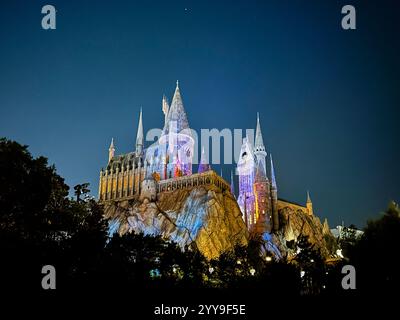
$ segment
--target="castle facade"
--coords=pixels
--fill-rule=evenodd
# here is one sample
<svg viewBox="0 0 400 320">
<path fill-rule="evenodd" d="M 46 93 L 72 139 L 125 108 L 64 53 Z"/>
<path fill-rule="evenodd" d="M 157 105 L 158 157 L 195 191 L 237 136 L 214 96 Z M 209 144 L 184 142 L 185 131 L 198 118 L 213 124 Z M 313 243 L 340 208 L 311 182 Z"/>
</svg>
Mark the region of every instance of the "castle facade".
<svg viewBox="0 0 400 320">
<path fill-rule="evenodd" d="M 164 114 L 164 124 L 161 137 L 153 144 L 145 149 L 142 118 L 142 111 L 140 111 L 135 150 L 126 154 L 116 155 L 113 139 L 110 146 L 107 166 L 100 171 L 99 192 L 98 197 L 100 202 L 123 201 L 132 199 L 142 201 L 156 201 L 159 194 L 171 192 L 177 189 L 188 189 L 203 185 L 208 185 L 222 192 L 230 192 L 234 198 L 234 183 L 232 174 L 230 184 L 213 171 L 207 160 L 203 148 L 197 174 L 192 171 L 194 149 L 195 145 L 183 103 L 178 83 L 170 106 L 165 96 L 162 100 L 162 110 Z M 272 158 L 271 154 L 267 153 L 263 140 L 259 116 L 257 115 L 255 142 L 245 137 L 242 144 L 236 170 L 239 178 L 239 185 L 237 201 L 247 228 L 261 233 L 279 231 L 279 211 L 286 207 L 301 211 L 309 215 L 313 215 L 312 204 L 308 193 L 306 206 L 293 203 L 278 198 L 278 191 Z"/>
</svg>

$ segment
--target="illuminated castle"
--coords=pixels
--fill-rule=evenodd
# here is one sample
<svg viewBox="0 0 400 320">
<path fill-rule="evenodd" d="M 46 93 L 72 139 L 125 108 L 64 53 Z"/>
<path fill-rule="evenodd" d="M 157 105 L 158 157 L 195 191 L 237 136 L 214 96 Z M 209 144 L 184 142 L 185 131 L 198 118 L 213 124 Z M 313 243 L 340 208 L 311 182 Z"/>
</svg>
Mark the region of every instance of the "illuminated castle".
<svg viewBox="0 0 400 320">
<path fill-rule="evenodd" d="M 263 141 L 259 116 L 257 113 L 257 120 L 255 140 L 253 144 L 248 137 L 244 137 L 237 166 L 237 172 L 239 176 L 239 190 L 238 203 L 243 214 L 243 218 L 248 229 L 257 231 L 261 233 L 275 231 L 279 231 L 279 211 L 284 208 L 288 207 L 296 211 L 299 210 L 308 215 L 313 215 L 312 203 L 308 191 L 306 206 L 304 206 L 283 200 L 278 198 L 276 181 L 272 155 L 269 156 L 270 168 L 270 176 L 268 179 L 266 162 L 267 153 Z"/>
<path fill-rule="evenodd" d="M 194 149 L 194 144 L 179 88 L 178 81 L 170 107 L 164 95 L 161 106 L 165 116 L 164 126 L 160 137 L 157 142 L 145 149 L 142 118 L 142 110 L 140 112 L 135 151 L 121 155 L 115 155 L 115 148 L 113 139 L 111 142 L 107 168 L 100 170 L 99 201 L 114 201 L 130 199 L 149 200 L 155 200 L 159 192 L 173 191 L 178 188 L 190 188 L 202 185 L 212 185 L 223 191 L 230 189 L 228 183 L 216 174 L 205 162 L 203 152 L 198 174 L 192 174 L 192 168 Z"/>
<path fill-rule="evenodd" d="M 114 140 L 111 141 L 107 167 L 100 171 L 99 198 L 100 202 L 133 200 L 146 201 L 156 201 L 159 193 L 171 192 L 177 189 L 188 189 L 203 185 L 209 185 L 222 191 L 234 193 L 233 177 L 231 177 L 231 185 L 213 171 L 208 163 L 203 148 L 197 174 L 192 172 L 193 157 L 195 144 L 193 139 L 177 82 L 171 105 L 164 96 L 162 100 L 162 110 L 165 116 L 163 129 L 160 138 L 150 146 L 144 149 L 144 139 L 142 117 L 142 111 L 140 111 L 135 150 L 127 154 L 115 155 Z M 262 233 L 279 230 L 279 210 L 287 207 L 313 216 L 311 199 L 307 196 L 307 205 L 304 206 L 278 199 L 276 182 L 272 159 L 270 154 L 269 176 L 268 178 L 266 160 L 267 155 L 262 136 L 259 117 L 257 116 L 256 134 L 254 144 L 248 137 L 244 138 L 237 167 L 237 173 L 239 177 L 239 192 L 237 201 L 248 229 L 258 231 Z"/>
</svg>

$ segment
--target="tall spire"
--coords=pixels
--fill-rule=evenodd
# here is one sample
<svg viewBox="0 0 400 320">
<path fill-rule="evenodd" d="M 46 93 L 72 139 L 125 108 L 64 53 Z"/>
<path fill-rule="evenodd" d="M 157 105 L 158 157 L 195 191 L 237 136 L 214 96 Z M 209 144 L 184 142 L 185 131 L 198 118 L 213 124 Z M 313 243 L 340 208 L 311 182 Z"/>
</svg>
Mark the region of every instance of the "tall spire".
<svg viewBox="0 0 400 320">
<path fill-rule="evenodd" d="M 309 190 L 307 190 L 307 203 L 312 202 L 310 196 Z"/>
<path fill-rule="evenodd" d="M 140 112 L 138 128 L 136 140 L 136 153 L 140 154 L 143 150 L 143 132 L 142 115 L 142 108 L 140 108 Z"/>
<path fill-rule="evenodd" d="M 265 159 L 267 155 L 263 141 L 263 140 L 260 123 L 259 114 L 258 112 L 257 115 L 256 134 L 254 148 L 254 153 L 259 163 L 260 162 L 261 162 L 264 169 L 264 172 L 266 172 L 266 161 Z"/>
<path fill-rule="evenodd" d="M 277 189 L 277 185 L 275 175 L 274 167 L 273 165 L 272 154 L 270 154 L 270 158 L 271 174 L 271 182 L 272 188 Z"/>
<path fill-rule="evenodd" d="M 255 148 L 257 152 L 257 149 L 261 151 L 265 151 L 261 129 L 259 115 L 258 111 L 257 114 L 257 120 L 256 131 L 255 144 Z"/>
<path fill-rule="evenodd" d="M 272 203 L 271 204 L 272 210 L 273 230 L 278 232 L 279 228 L 279 221 L 278 206 L 277 185 L 276 181 L 275 174 L 272 157 L 272 154 L 270 154 L 270 158 L 271 176 L 271 199 Z"/>
<path fill-rule="evenodd" d="M 108 159 L 109 163 L 114 156 L 115 151 L 114 142 L 113 138 L 112 137 L 111 143 L 109 149 L 109 161 Z"/>
<path fill-rule="evenodd" d="M 162 102 L 162 110 L 165 116 L 165 122 L 166 122 L 169 110 L 169 106 L 168 101 L 165 95 L 163 95 Z"/>
<path fill-rule="evenodd" d="M 313 207 L 309 192 L 307 189 L 307 198 L 306 205 L 308 212 L 309 215 L 313 215 Z"/>
<path fill-rule="evenodd" d="M 205 172 L 210 170 L 211 168 L 207 160 L 205 153 L 204 146 L 202 148 L 201 159 L 198 168 L 198 173 L 200 173 Z"/>
<path fill-rule="evenodd" d="M 170 106 L 165 124 L 164 130 L 164 134 L 168 134 L 171 128 L 179 133 L 183 130 L 189 129 L 189 125 L 183 103 L 179 87 L 179 83 L 177 80 L 177 83 L 173 98 Z"/>
</svg>

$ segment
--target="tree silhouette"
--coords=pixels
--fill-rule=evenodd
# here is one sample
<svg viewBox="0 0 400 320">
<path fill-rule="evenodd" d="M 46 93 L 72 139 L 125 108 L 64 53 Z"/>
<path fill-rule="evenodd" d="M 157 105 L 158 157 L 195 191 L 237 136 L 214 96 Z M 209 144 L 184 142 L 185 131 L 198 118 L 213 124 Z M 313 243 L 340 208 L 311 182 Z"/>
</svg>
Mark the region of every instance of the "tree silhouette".
<svg viewBox="0 0 400 320">
<path fill-rule="evenodd" d="M 381 217 L 377 219 L 368 221 L 367 226 L 364 230 L 364 234 L 361 237 L 349 250 L 349 263 L 355 266 L 357 273 L 357 281 L 358 291 L 368 294 L 378 292 L 383 294 L 393 292 L 399 287 L 400 283 L 399 271 L 400 267 L 398 256 L 400 245 L 400 211 L 399 207 L 396 203 L 391 202 L 386 211 L 382 213 Z"/>
<path fill-rule="evenodd" d="M 40 157 L 33 159 L 26 146 L 22 146 L 16 142 L 1 138 L 0 143 L 0 250 L 2 257 L 9 264 L 1 264 L 1 273 L 9 275 L 3 285 L 18 289 L 18 287 L 39 289 L 41 267 L 47 264 L 55 265 L 59 274 L 58 281 L 62 285 L 68 284 L 72 278 L 78 275 L 87 274 L 94 268 L 97 260 L 101 255 L 107 238 L 107 224 L 103 219 L 103 210 L 95 201 L 79 202 L 68 199 L 68 193 L 69 187 L 64 183 L 64 179 L 57 174 L 54 166 L 49 166 L 46 158 Z"/>
<path fill-rule="evenodd" d="M 308 237 L 304 235 L 298 237 L 296 243 L 297 249 L 297 253 L 294 260 L 298 266 L 300 270 L 300 274 L 302 281 L 302 293 L 315 295 L 320 293 L 323 287 L 324 278 L 325 272 L 325 268 L 324 261 L 319 251 L 315 249 L 313 244 L 310 243 Z"/>
<path fill-rule="evenodd" d="M 88 187 L 89 187 L 89 183 L 82 183 L 84 184 L 79 184 L 75 186 L 74 187 L 75 192 L 74 192 L 76 196 L 76 200 L 77 202 L 81 201 L 81 195 L 85 195 L 89 193 L 90 191 Z"/>
</svg>

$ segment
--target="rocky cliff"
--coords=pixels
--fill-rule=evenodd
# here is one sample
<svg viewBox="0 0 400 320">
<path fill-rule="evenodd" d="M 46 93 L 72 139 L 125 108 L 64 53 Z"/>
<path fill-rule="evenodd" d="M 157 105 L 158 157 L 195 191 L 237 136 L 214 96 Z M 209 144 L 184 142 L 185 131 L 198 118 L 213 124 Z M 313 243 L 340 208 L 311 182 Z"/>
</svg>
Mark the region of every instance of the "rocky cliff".
<svg viewBox="0 0 400 320">
<path fill-rule="evenodd" d="M 296 248 L 291 249 L 289 243 L 290 242 L 296 242 L 296 241 L 300 235 L 304 235 L 308 237 L 308 241 L 312 244 L 314 249 L 318 250 L 324 258 L 328 258 L 332 253 L 332 248 L 330 248 L 330 242 L 335 240 L 328 227 L 323 225 L 318 217 L 314 215 L 308 215 L 300 210 L 296 210 L 287 206 L 279 211 L 281 229 L 273 237 L 273 242 L 277 244 L 282 254 L 289 257 L 295 254 Z"/>
<path fill-rule="evenodd" d="M 229 191 L 222 192 L 212 186 L 203 186 L 185 190 L 176 190 L 158 194 L 156 202 L 145 199 L 143 202 L 131 200 L 105 203 L 106 218 L 110 220 L 110 232 L 117 232 L 121 235 L 130 232 L 141 232 L 151 235 L 159 235 L 178 243 L 183 249 L 186 245 L 195 244 L 202 253 L 209 259 L 216 258 L 222 252 L 233 248 L 235 244 L 247 244 L 248 238 L 248 233 L 242 219 L 242 215 L 236 201 Z"/>
</svg>

